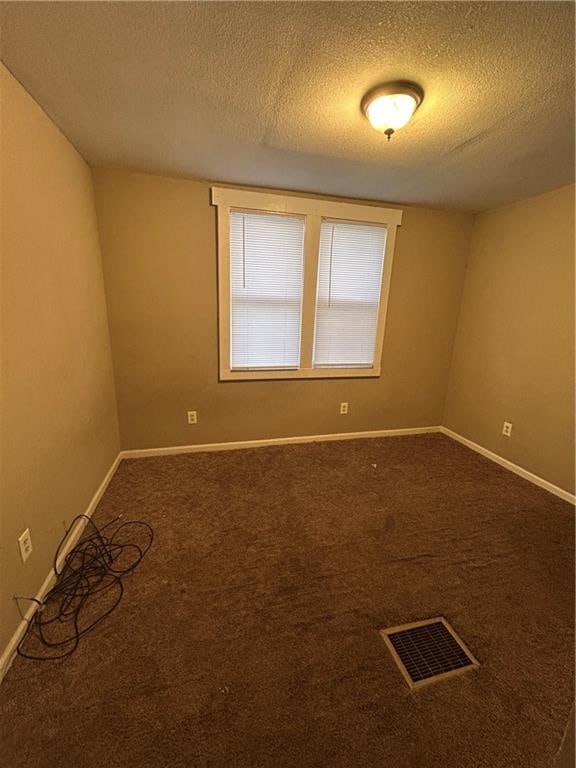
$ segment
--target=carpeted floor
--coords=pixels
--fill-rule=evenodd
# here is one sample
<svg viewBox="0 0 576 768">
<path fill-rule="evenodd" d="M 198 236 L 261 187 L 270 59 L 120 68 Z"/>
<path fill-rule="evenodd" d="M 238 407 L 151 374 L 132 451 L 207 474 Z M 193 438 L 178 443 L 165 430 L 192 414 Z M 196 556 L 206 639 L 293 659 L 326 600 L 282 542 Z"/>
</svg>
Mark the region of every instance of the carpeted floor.
<svg viewBox="0 0 576 768">
<path fill-rule="evenodd" d="M 573 699 L 573 515 L 571 506 L 440 435 L 313 444 L 123 461 L 96 513 L 102 523 L 118 513 L 150 521 L 157 539 L 142 565 L 128 580 L 121 607 L 66 662 L 47 664 L 17 659 L 1 688 L 2 765 L 60 768 L 269 768 L 551 768 Z M 481 662 L 481 668 L 411 693 L 377 632 L 378 628 L 444 614 Z"/>
</svg>

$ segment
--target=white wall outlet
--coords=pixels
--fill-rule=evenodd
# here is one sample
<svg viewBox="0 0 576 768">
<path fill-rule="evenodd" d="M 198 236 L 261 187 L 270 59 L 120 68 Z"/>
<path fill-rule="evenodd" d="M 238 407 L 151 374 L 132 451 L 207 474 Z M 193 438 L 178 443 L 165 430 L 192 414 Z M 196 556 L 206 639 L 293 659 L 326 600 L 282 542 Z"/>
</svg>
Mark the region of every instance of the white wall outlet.
<svg viewBox="0 0 576 768">
<path fill-rule="evenodd" d="M 192 425 L 197 424 L 198 420 L 198 416 L 197 411 L 188 411 L 187 414 L 187 418 L 188 424 Z"/>
<path fill-rule="evenodd" d="M 18 541 L 22 562 L 24 563 L 28 558 L 32 552 L 32 543 L 30 531 L 28 528 L 18 537 Z"/>
<path fill-rule="evenodd" d="M 349 406 L 348 402 L 341 402 L 340 405 L 340 415 L 347 415 Z"/>
<path fill-rule="evenodd" d="M 509 437 L 511 436 L 512 428 L 512 423 L 508 422 L 505 421 L 503 424 L 502 433 L 504 436 Z"/>
</svg>

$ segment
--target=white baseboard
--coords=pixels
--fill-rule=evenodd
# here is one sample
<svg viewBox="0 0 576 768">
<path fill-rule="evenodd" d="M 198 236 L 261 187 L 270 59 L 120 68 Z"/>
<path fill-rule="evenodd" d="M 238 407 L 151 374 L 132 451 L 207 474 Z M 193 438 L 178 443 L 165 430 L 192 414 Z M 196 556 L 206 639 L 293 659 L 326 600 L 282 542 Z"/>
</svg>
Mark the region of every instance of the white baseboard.
<svg viewBox="0 0 576 768">
<path fill-rule="evenodd" d="M 398 429 L 376 430 L 372 431 L 339 433 L 334 433 L 319 435 L 312 435 L 229 442 L 189 445 L 183 445 L 159 448 L 125 450 L 120 453 L 121 459 L 127 459 L 184 454 L 188 453 L 246 449 L 271 446 L 329 441 L 336 441 L 367 438 L 375 438 L 436 433 L 440 431 L 440 427 L 436 426 Z"/>
<path fill-rule="evenodd" d="M 24 635 L 28 625 L 38 607 L 36 603 L 30 602 L 28 609 L 0 657 L 0 683 L 8 671 L 15 657 L 18 646 Z M 116 458 L 99 487 L 92 498 L 84 514 L 90 517 L 96 508 L 114 474 L 121 460 L 121 453 Z M 78 521 L 75 527 L 71 532 L 59 556 L 57 563 L 58 570 L 61 567 L 67 554 L 77 542 L 85 526 L 86 521 Z M 35 596 L 36 600 L 41 602 L 54 583 L 56 577 L 52 567 Z"/>
<path fill-rule="evenodd" d="M 546 490 L 564 500 L 572 504 L 576 504 L 576 496 L 544 479 L 483 447 L 455 432 L 441 425 L 438 431 L 464 445 L 532 483 Z"/>
<path fill-rule="evenodd" d="M 572 504 L 576 503 L 576 496 L 479 445 L 457 433 L 443 426 L 430 426 L 399 429 L 391 429 L 356 432 L 288 437 L 243 441 L 174 446 L 158 448 L 123 450 L 120 455 L 122 459 L 129 459 L 183 454 L 190 453 L 245 449 L 279 445 L 311 443 L 316 442 L 414 435 L 433 433 L 441 433 L 459 442 L 531 482 Z"/>
</svg>

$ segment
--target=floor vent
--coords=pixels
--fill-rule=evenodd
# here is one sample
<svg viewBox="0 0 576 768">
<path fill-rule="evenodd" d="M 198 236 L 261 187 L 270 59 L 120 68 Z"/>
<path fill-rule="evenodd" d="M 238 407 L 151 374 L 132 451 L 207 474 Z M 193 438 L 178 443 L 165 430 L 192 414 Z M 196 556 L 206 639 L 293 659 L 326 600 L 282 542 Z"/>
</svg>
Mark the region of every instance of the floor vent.
<svg viewBox="0 0 576 768">
<path fill-rule="evenodd" d="M 412 689 L 453 676 L 478 667 L 479 663 L 446 620 L 442 617 L 435 618 L 380 630 L 380 633 L 408 684 Z"/>
</svg>

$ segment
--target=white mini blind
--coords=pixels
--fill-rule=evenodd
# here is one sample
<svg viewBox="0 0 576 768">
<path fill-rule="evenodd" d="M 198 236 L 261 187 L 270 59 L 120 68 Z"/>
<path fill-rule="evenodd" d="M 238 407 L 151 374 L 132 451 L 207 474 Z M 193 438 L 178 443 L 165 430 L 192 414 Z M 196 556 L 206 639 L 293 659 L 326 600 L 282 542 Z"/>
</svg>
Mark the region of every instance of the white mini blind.
<svg viewBox="0 0 576 768">
<path fill-rule="evenodd" d="M 378 317 L 386 240 L 386 227 L 340 221 L 323 220 L 321 224 L 313 363 L 314 367 L 343 368 L 373 367 L 374 363 Z"/>
<path fill-rule="evenodd" d="M 300 347 L 304 233 L 305 217 L 231 210 L 229 219 L 230 231 L 231 326 L 230 347 L 231 369 L 269 369 L 298 368 L 300 363 Z"/>
</svg>

